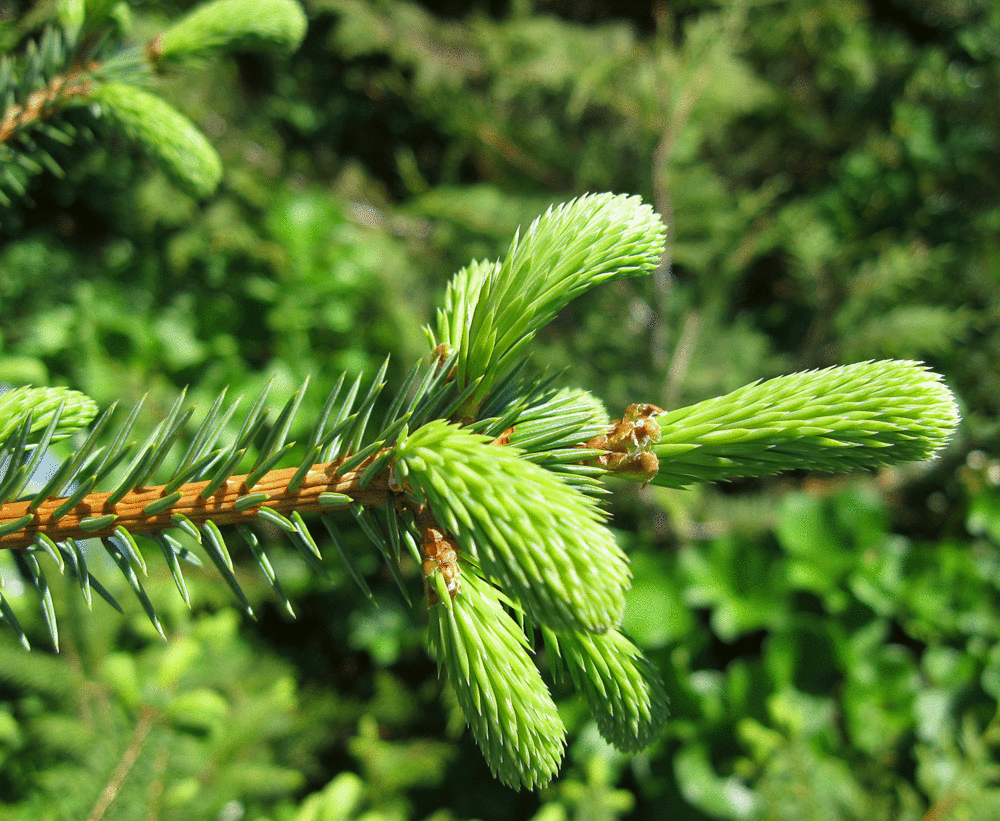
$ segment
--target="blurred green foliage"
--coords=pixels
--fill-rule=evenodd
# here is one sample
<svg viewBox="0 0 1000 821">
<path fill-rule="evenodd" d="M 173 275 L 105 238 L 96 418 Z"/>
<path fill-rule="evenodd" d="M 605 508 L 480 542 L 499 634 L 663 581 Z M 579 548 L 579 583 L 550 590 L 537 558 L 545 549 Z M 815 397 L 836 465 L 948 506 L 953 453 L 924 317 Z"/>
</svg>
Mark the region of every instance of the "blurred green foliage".
<svg viewBox="0 0 1000 821">
<path fill-rule="evenodd" d="M 294 56 L 213 57 L 159 89 L 207 132 L 224 161 L 223 188 L 205 203 L 189 198 L 125 144 L 90 143 L 56 175 L 35 178 L 31 199 L 0 218 L 0 378 L 11 383 L 66 384 L 106 404 L 150 393 L 153 415 L 185 384 L 204 408 L 224 385 L 251 396 L 273 376 L 275 396 L 287 396 L 309 372 L 320 384 L 341 370 L 370 370 L 389 352 L 401 367 L 423 349 L 420 329 L 449 275 L 471 258 L 497 258 L 514 229 L 553 203 L 590 189 L 637 192 L 655 204 L 670 224 L 670 264 L 656 276 L 603 288 L 571 305 L 539 338 L 540 359 L 604 398 L 614 414 L 636 400 L 672 407 L 793 369 L 888 356 L 921 359 L 943 372 L 968 420 L 953 450 L 932 466 L 831 483 L 801 476 L 688 491 L 623 488 L 609 502 L 636 574 L 624 628 L 664 672 L 674 714 L 664 739 L 629 759 L 601 743 L 583 705 L 565 691 L 559 706 L 573 738 L 562 777 L 537 796 L 513 793 L 492 781 L 454 706 L 440 710 L 435 671 L 420 647 L 424 613 L 406 606 L 358 537 L 355 547 L 376 596 L 370 603 L 336 567 L 327 583 L 278 550 L 274 560 L 300 615 L 294 623 L 269 606 L 264 580 L 246 574 L 261 623 L 240 623 L 223 586 L 204 578 L 186 611 L 167 577 L 149 581 L 171 641 L 157 640 L 140 610 L 123 619 L 103 605 L 75 620 L 59 659 L 0 646 L 0 814 L 5 818 L 357 819 L 859 819 L 990 819 L 1000 815 L 1000 427 L 1000 290 L 998 286 L 1000 7 L 989 1 L 621 3 L 310 0 L 307 40 Z M 145 38 L 189 5 L 151 2 L 119 17 Z M 0 30 L 6 48 L 15 49 L 46 14 L 41 6 Z"/>
</svg>

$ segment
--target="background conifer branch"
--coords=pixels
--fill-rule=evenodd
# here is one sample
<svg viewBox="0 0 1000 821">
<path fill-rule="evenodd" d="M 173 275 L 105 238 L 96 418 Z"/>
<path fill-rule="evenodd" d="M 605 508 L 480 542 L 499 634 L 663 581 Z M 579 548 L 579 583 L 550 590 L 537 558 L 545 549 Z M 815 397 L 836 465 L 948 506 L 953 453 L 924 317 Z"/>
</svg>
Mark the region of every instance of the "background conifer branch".
<svg viewBox="0 0 1000 821">
<path fill-rule="evenodd" d="M 261 4 L 246 0 L 215 0 L 198 6 L 143 48 L 123 37 L 117 22 L 110 20 L 108 7 L 87 7 L 91 17 L 50 23 L 19 59 L 4 57 L 0 62 L 0 164 L 0 204 L 11 204 L 13 196 L 26 196 L 28 179 L 46 168 L 61 176 L 66 153 L 46 150 L 46 141 L 74 146 L 89 129 L 70 124 L 62 115 L 67 109 L 89 105 L 98 113 L 97 121 L 140 146 L 181 189 L 198 198 L 208 197 L 221 181 L 222 169 L 218 154 L 199 128 L 152 89 L 156 74 L 211 52 L 229 49 L 294 51 L 305 35 L 306 17 L 296 0 L 266 0 Z"/>
</svg>

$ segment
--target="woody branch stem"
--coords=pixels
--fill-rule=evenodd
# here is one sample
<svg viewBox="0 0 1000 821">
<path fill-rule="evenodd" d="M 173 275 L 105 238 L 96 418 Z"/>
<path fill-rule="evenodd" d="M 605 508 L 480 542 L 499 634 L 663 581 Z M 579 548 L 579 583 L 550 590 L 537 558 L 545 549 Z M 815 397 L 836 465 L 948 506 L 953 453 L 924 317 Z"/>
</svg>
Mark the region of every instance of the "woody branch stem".
<svg viewBox="0 0 1000 821">
<path fill-rule="evenodd" d="M 0 143 L 7 141 L 20 130 L 51 115 L 65 104 L 67 100 L 88 94 L 91 83 L 82 67 L 75 67 L 67 72 L 54 76 L 45 87 L 30 94 L 23 104 L 13 106 L 6 110 L 0 120 Z M 91 65 L 88 69 L 93 70 L 97 65 Z"/>
<path fill-rule="evenodd" d="M 31 545 L 37 533 L 42 533 L 54 541 L 111 536 L 119 526 L 135 534 L 157 533 L 174 526 L 171 518 L 179 513 L 198 525 L 210 519 L 219 525 L 253 521 L 261 507 L 268 507 L 280 513 L 308 513 L 325 509 L 319 498 L 322 493 L 337 493 L 347 495 L 364 506 L 384 504 L 389 492 L 387 469 L 376 475 L 364 488 L 359 487 L 361 476 L 376 454 L 349 471 L 339 475 L 338 468 L 344 459 L 314 465 L 296 490 L 290 493 L 288 485 L 298 468 L 279 469 L 267 473 L 249 489 L 246 484 L 247 475 L 233 475 L 205 499 L 201 495 L 208 482 L 196 482 L 183 485 L 178 489 L 180 496 L 169 508 L 151 516 L 144 512 L 149 504 L 166 497 L 165 486 L 138 489 L 125 494 L 116 504 L 108 505 L 109 493 L 94 493 L 86 496 L 73 508 L 57 519 L 52 515 L 66 499 L 50 499 L 39 505 L 30 522 L 16 531 L 0 537 L 0 548 L 22 548 Z M 0 527 L 30 514 L 28 500 L 0 505 Z M 234 505 L 238 499 L 251 493 L 266 493 L 268 497 L 259 504 L 240 510 Z M 88 529 L 80 524 L 108 514 L 115 517 L 100 529 Z"/>
</svg>

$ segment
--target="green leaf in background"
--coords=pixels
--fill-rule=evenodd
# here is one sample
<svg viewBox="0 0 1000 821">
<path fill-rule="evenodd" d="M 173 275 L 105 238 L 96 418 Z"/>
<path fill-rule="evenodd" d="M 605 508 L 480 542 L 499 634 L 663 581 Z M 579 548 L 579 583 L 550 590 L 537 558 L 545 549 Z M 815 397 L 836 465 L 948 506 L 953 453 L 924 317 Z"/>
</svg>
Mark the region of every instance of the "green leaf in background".
<svg viewBox="0 0 1000 821">
<path fill-rule="evenodd" d="M 789 595 L 788 581 L 774 571 L 776 555 L 759 544 L 749 542 L 729 533 L 702 544 L 686 545 L 679 557 L 679 568 L 683 572 L 685 601 L 692 607 L 709 607 L 713 630 L 725 641 L 731 641 L 752 630 L 778 626 L 789 617 L 784 603 Z"/>
<path fill-rule="evenodd" d="M 886 535 L 886 518 L 877 498 L 859 489 L 850 489 L 829 498 L 803 493 L 788 493 L 781 502 L 775 527 L 775 534 L 781 546 L 791 557 L 787 570 L 788 577 L 794 586 L 823 595 L 829 593 L 835 596 L 842 587 L 846 574 L 856 566 L 858 556 L 867 550 L 878 548 Z"/>
<path fill-rule="evenodd" d="M 640 647 L 648 648 L 665 646 L 679 640 L 691 630 L 694 624 L 693 615 L 684 597 L 684 586 L 674 570 L 674 563 L 671 558 L 641 552 L 629 557 L 634 579 L 627 595 L 626 607 L 622 622 L 622 629 L 635 640 Z"/>
</svg>

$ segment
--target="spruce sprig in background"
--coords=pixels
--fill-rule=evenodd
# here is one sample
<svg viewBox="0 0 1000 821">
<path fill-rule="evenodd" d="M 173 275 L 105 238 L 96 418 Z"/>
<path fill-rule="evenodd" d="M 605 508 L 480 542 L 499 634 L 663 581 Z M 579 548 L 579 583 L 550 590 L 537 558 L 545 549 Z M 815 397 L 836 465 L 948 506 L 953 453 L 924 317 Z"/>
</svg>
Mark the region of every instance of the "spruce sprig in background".
<svg viewBox="0 0 1000 821">
<path fill-rule="evenodd" d="M 176 70 L 209 52 L 239 49 L 246 51 L 292 51 L 299 45 L 306 31 L 306 16 L 296 0 L 267 0 L 251 3 L 246 0 L 214 0 L 200 5 L 145 44 L 133 42 L 110 4 L 96 5 L 81 19 L 53 21 L 36 39 L 30 39 L 22 56 L 0 58 L 0 191 L 0 206 L 8 206 L 27 195 L 29 178 L 45 170 L 62 176 L 64 163 L 77 155 L 61 149 L 80 146 L 100 131 L 121 136 L 137 145 L 182 189 L 195 198 L 205 198 L 217 188 L 222 176 L 221 160 L 210 142 L 193 122 L 154 91 L 158 75 Z"/>
</svg>

